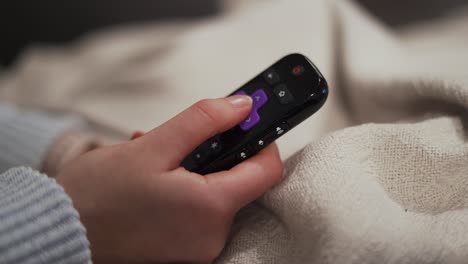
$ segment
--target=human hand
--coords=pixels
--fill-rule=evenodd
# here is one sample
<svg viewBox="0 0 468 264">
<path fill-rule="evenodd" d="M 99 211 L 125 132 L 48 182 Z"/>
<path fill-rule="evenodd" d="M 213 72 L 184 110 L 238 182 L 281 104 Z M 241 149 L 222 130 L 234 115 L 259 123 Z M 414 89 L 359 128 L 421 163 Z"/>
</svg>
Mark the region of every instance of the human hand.
<svg viewBox="0 0 468 264">
<path fill-rule="evenodd" d="M 184 157 L 205 140 L 240 123 L 250 112 L 252 101 L 248 96 L 235 96 L 227 98 L 200 101 L 159 127 L 136 139 L 120 145 L 100 148 L 83 155 L 65 167 L 59 174 L 57 180 L 71 197 L 87 230 L 94 261 L 114 262 L 201 262 L 210 261 L 219 255 L 224 246 L 234 217 L 238 210 L 256 199 L 280 181 L 282 173 L 282 164 L 276 146 L 272 145 L 228 171 L 224 171 L 203 176 L 189 172 L 179 166 Z"/>
</svg>

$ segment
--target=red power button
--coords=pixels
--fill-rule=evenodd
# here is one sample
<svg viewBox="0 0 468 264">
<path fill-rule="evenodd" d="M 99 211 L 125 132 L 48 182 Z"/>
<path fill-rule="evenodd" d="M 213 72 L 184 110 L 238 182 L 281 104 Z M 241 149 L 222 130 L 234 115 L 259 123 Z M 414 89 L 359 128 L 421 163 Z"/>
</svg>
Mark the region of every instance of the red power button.
<svg viewBox="0 0 468 264">
<path fill-rule="evenodd" d="M 293 75 L 297 76 L 301 75 L 304 71 L 305 70 L 303 66 L 299 65 L 298 65 L 294 67 L 293 66 L 292 73 Z"/>
</svg>

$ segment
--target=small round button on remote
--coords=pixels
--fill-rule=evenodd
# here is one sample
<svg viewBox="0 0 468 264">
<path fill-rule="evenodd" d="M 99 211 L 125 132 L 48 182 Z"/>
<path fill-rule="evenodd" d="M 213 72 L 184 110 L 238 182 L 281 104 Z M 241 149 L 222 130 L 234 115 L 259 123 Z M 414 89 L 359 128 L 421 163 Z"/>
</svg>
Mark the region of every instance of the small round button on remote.
<svg viewBox="0 0 468 264">
<path fill-rule="evenodd" d="M 206 149 L 213 155 L 219 154 L 222 150 L 223 147 L 218 137 L 215 137 L 207 142 L 207 144 Z"/>
<path fill-rule="evenodd" d="M 237 155 L 237 158 L 242 161 L 248 159 L 251 155 L 250 151 L 246 149 L 243 149 L 239 151 Z"/>
<path fill-rule="evenodd" d="M 271 68 L 272 69 L 268 69 L 263 75 L 264 78 L 269 85 L 272 85 L 280 81 L 280 78 L 278 74 L 275 70 Z"/>
<path fill-rule="evenodd" d="M 291 71 L 291 73 L 295 76 L 299 76 L 303 74 L 305 70 L 304 66 L 300 65 L 296 65 L 298 66 L 293 67 Z"/>
<path fill-rule="evenodd" d="M 207 161 L 208 156 L 206 152 L 202 150 L 198 150 L 193 153 L 193 160 L 197 163 L 195 164 L 201 165 Z"/>
<path fill-rule="evenodd" d="M 273 90 L 273 91 L 281 104 L 287 104 L 291 103 L 294 99 L 293 95 L 292 95 L 285 84 L 278 84 Z"/>
</svg>

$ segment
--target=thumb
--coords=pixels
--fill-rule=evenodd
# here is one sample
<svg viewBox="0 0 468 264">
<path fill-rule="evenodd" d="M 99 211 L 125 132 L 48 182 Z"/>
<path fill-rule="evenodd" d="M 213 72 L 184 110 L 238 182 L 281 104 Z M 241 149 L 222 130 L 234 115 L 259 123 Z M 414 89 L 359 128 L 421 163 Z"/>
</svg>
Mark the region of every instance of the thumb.
<svg viewBox="0 0 468 264">
<path fill-rule="evenodd" d="M 241 95 L 236 95 L 226 98 L 201 100 L 165 123 L 143 136 L 146 146 L 149 146 L 157 152 L 158 157 L 165 157 L 161 162 L 165 162 L 168 169 L 176 169 L 184 158 L 199 145 L 216 134 L 223 132 L 233 127 L 241 122 L 250 112 L 252 105 L 252 100 L 249 96 Z"/>
</svg>

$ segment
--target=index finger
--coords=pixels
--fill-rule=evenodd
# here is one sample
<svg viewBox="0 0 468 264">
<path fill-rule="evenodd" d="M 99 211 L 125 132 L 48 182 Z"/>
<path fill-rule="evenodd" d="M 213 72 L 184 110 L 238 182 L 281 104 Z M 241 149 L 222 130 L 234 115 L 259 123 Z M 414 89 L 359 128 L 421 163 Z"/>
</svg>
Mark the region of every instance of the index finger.
<svg viewBox="0 0 468 264">
<path fill-rule="evenodd" d="M 220 193 L 227 196 L 226 198 L 231 201 L 236 208 L 239 209 L 258 198 L 282 180 L 283 165 L 276 144 L 272 144 L 253 157 L 239 164 L 230 170 L 205 175 L 207 182 L 215 188 L 219 189 Z"/>
</svg>

